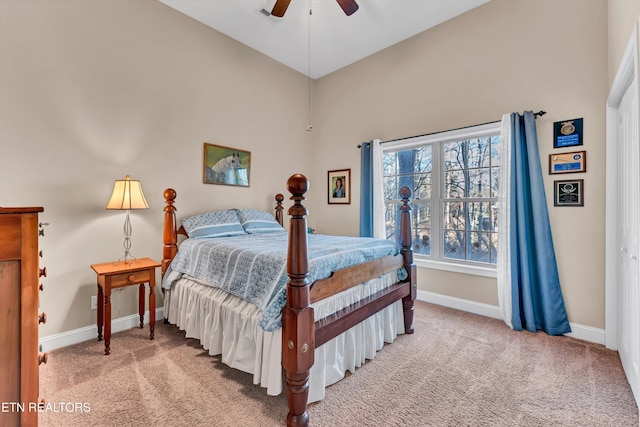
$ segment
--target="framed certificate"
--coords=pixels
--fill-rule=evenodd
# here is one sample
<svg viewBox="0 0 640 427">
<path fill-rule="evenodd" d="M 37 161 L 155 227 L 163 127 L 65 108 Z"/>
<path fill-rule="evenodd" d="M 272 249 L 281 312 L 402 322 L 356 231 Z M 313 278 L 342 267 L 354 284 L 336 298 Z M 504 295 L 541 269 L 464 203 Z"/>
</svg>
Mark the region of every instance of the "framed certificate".
<svg viewBox="0 0 640 427">
<path fill-rule="evenodd" d="M 554 122 L 554 148 L 562 148 L 583 145 L 583 118 L 576 118 L 578 119 L 567 120 L 556 122 Z"/>
<path fill-rule="evenodd" d="M 583 189 L 583 182 L 582 178 L 577 180 L 566 180 L 554 181 L 554 206 L 584 206 Z"/>
<path fill-rule="evenodd" d="M 586 151 L 577 151 L 575 152 L 561 153 L 549 155 L 549 174 L 573 173 L 586 172 Z"/>
</svg>

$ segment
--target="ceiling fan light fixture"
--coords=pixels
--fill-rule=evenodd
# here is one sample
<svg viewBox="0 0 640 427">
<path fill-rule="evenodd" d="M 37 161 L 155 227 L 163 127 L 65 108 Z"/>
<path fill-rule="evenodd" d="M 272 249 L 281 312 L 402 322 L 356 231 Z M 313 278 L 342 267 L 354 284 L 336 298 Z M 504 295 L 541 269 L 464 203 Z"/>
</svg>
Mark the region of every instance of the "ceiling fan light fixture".
<svg viewBox="0 0 640 427">
<path fill-rule="evenodd" d="M 359 7 L 355 0 L 336 0 L 346 15 L 350 16 L 357 11 Z M 292 0 L 277 0 L 271 12 L 271 15 L 282 18 L 284 15 L 291 1 Z"/>
<path fill-rule="evenodd" d="M 351 16 L 354 13 L 359 9 L 359 7 L 355 0 L 337 0 L 338 3 L 344 12 L 347 16 Z"/>
<path fill-rule="evenodd" d="M 284 15 L 291 1 L 292 0 L 277 0 L 271 12 L 271 15 L 282 18 Z"/>
</svg>

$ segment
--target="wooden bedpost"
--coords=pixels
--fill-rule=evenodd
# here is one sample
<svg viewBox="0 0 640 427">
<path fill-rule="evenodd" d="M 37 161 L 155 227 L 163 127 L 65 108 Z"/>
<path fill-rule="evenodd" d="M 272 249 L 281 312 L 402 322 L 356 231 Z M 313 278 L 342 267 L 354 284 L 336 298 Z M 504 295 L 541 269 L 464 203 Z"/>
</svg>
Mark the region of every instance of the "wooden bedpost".
<svg viewBox="0 0 640 427">
<path fill-rule="evenodd" d="M 296 174 L 291 176 L 287 182 L 287 187 L 292 196 L 294 203 L 288 212 L 291 217 L 290 224 L 287 264 L 288 279 L 286 292 L 287 300 L 282 316 L 282 365 L 285 372 L 286 386 L 286 392 L 289 409 L 287 420 L 287 426 L 307 426 L 309 421 L 307 410 L 307 405 L 309 382 L 309 371 L 314 362 L 315 336 L 313 309 L 310 302 L 310 286 L 308 280 L 308 264 L 307 223 L 305 217 L 308 213 L 302 202 L 310 184 L 305 175 Z"/>
<path fill-rule="evenodd" d="M 403 298 L 403 309 L 405 329 L 405 333 L 410 334 L 414 332 L 413 324 L 414 310 L 414 302 L 416 298 L 417 291 L 416 272 L 416 268 L 413 262 L 412 239 L 411 214 L 410 215 L 411 208 L 409 204 L 409 199 L 411 195 L 411 191 L 406 185 L 400 189 L 399 196 L 400 194 L 402 204 L 400 208 L 401 214 L 400 222 L 401 242 L 401 253 L 403 256 L 405 268 L 408 274 L 407 280 L 410 284 L 410 294 Z"/>
<path fill-rule="evenodd" d="M 283 225 L 283 208 L 282 203 L 284 199 L 283 195 L 279 193 L 280 194 L 276 194 L 275 198 L 276 202 L 275 213 L 275 218 L 277 222 L 281 225 Z"/>
<path fill-rule="evenodd" d="M 175 256 L 177 252 L 177 243 L 176 220 L 175 213 L 176 209 L 173 205 L 176 197 L 176 190 L 169 188 L 164 191 L 164 196 L 166 205 L 164 208 L 164 219 L 163 242 L 163 257 L 161 269 L 162 275 L 163 277 L 172 260 Z"/>
</svg>

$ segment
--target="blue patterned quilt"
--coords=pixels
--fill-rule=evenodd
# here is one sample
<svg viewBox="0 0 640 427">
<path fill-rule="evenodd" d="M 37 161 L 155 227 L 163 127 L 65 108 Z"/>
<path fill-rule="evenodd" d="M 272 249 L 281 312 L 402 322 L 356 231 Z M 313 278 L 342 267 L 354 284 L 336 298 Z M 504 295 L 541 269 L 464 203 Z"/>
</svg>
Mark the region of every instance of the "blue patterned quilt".
<svg viewBox="0 0 640 427">
<path fill-rule="evenodd" d="M 163 288 L 170 288 L 174 282 L 184 275 L 223 289 L 232 294 L 257 306 L 263 313 L 260 326 L 267 331 L 273 331 L 281 327 L 281 311 L 286 302 L 286 288 L 287 276 L 286 269 L 288 233 L 272 233 L 259 235 L 253 234 L 219 238 L 194 238 L 185 240 L 180 246 L 178 251 L 163 279 Z M 396 246 L 386 239 L 345 237 L 310 234 L 308 238 L 309 270 L 309 279 L 310 283 L 330 276 L 333 271 L 351 266 L 398 252 Z"/>
</svg>

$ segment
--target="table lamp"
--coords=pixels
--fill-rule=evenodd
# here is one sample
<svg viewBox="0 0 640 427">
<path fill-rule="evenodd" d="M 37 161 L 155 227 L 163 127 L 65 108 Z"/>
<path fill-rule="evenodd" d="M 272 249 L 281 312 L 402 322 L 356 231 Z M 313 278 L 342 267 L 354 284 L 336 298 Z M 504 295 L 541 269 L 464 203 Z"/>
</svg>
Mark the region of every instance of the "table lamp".
<svg viewBox="0 0 640 427">
<path fill-rule="evenodd" d="M 132 258 L 130 254 L 132 228 L 130 220 L 130 209 L 148 209 L 149 207 L 143 193 L 140 181 L 136 180 L 131 180 L 128 174 L 124 180 L 116 180 L 111 197 L 106 208 L 108 210 L 126 210 L 126 217 L 123 230 L 125 237 L 123 245 L 125 252 L 123 259 L 125 264 L 132 264 Z"/>
</svg>

